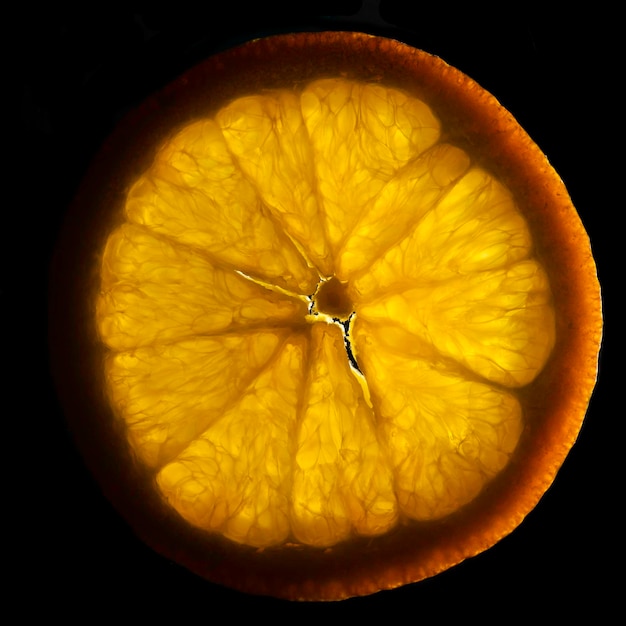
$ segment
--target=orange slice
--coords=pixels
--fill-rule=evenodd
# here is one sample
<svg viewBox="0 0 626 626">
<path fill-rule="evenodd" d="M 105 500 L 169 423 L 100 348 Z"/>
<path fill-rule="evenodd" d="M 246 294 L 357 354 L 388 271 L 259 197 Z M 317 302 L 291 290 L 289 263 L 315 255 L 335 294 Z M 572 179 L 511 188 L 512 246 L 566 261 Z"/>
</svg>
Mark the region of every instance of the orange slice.
<svg viewBox="0 0 626 626">
<path fill-rule="evenodd" d="M 587 238 L 560 179 L 512 117 L 487 92 L 439 59 L 390 40 L 353 33 L 286 35 L 257 41 L 209 59 L 158 96 L 159 109 L 146 105 L 124 122 L 105 147 L 79 193 L 58 263 L 59 293 L 70 312 L 55 322 L 55 336 L 67 341 L 70 324 L 78 330 L 69 342 L 82 363 L 79 371 L 56 353 L 59 384 L 79 446 L 106 492 L 140 536 L 159 551 L 209 579 L 246 591 L 300 599 L 340 599 L 423 579 L 485 549 L 513 530 L 547 489 L 578 433 L 594 383 L 601 328 L 599 289 Z M 67 244 L 86 226 L 78 256 Z"/>
</svg>

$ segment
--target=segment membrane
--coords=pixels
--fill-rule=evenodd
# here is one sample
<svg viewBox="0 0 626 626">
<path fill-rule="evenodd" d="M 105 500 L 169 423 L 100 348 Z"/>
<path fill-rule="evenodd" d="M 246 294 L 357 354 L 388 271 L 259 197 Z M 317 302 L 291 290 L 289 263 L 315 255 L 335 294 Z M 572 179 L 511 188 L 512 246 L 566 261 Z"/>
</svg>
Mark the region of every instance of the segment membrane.
<svg viewBox="0 0 626 626">
<path fill-rule="evenodd" d="M 384 186 L 401 167 L 436 143 L 439 137 L 439 123 L 427 105 L 397 90 L 377 85 L 360 83 L 342 79 L 328 79 L 315 82 L 305 88 L 301 96 L 301 110 L 310 137 L 319 193 L 325 211 L 327 232 L 331 249 L 336 252 L 361 216 L 368 211 Z"/>
<path fill-rule="evenodd" d="M 453 359 L 488 380 L 511 387 L 524 385 L 533 380 L 545 364 L 555 342 L 555 322 L 548 279 L 540 264 L 530 258 L 532 242 L 527 227 L 508 190 L 482 169 L 472 168 L 419 220 L 407 237 L 391 248 L 363 274 L 355 278 L 350 288 L 350 294 L 361 317 L 378 325 L 399 326 L 434 347 L 439 354 Z"/>
<path fill-rule="evenodd" d="M 431 209 L 443 200 L 446 193 L 469 166 L 469 158 L 462 150 L 446 144 L 441 144 L 432 148 L 410 163 L 390 179 L 380 191 L 373 203 L 371 209 L 361 215 L 352 231 L 346 239 L 340 251 L 337 266 L 337 275 L 340 280 L 348 280 L 369 267 L 393 245 L 402 240 Z"/>
<path fill-rule="evenodd" d="M 509 191 L 484 170 L 474 167 L 441 197 L 431 211 L 422 214 L 412 230 L 408 230 L 404 239 L 388 250 L 362 275 L 355 277 L 352 283 L 352 296 L 357 301 L 366 301 L 406 285 L 428 285 L 466 276 L 473 273 L 502 268 L 529 257 L 532 250 L 532 241 L 526 224 Z"/>
<path fill-rule="evenodd" d="M 312 349 L 302 415 L 298 433 L 293 480 L 292 509 L 292 528 L 297 539 L 307 544 L 321 546 L 332 545 L 356 532 L 365 535 L 381 534 L 396 523 L 397 510 L 391 475 L 385 456 L 376 436 L 374 415 L 363 394 L 363 389 L 350 369 L 344 348 L 342 333 L 337 325 L 315 324 L 312 329 Z"/>
<path fill-rule="evenodd" d="M 304 378 L 303 364 L 306 348 L 306 337 L 294 335 L 282 347 L 279 352 L 224 415 L 158 473 L 158 483 L 166 498 L 188 521 L 204 529 L 218 531 L 234 541 L 260 547 L 271 545 L 285 540 L 290 532 L 289 508 L 294 444 L 293 440 L 301 386 Z"/>
<path fill-rule="evenodd" d="M 157 344 L 111 355 L 106 362 L 106 377 L 113 406 L 126 423 L 128 438 L 138 457 L 149 466 L 158 467 L 170 461 L 228 409 L 273 357 L 285 336 L 285 331 L 258 331 L 244 334 L 186 339 L 172 344 Z"/>
<path fill-rule="evenodd" d="M 210 254 L 218 263 L 241 271 L 296 293 L 305 294 L 313 293 L 319 275 L 309 266 L 288 237 L 276 223 L 252 184 L 246 179 L 233 159 L 217 124 L 210 119 L 190 124 L 169 140 L 158 153 L 154 164 L 134 185 L 128 195 L 126 209 L 128 220 Z"/>
<path fill-rule="evenodd" d="M 470 274 L 464 278 L 406 288 L 385 295 L 369 304 L 363 303 L 358 310 L 362 319 L 376 322 L 378 326 L 400 326 L 435 348 L 439 354 L 453 359 L 490 381 L 512 387 L 521 386 L 531 382 L 543 367 L 554 345 L 555 337 L 555 322 L 548 279 L 537 261 L 527 260 L 502 269 Z"/>
<path fill-rule="evenodd" d="M 229 149 L 235 157 L 244 174 L 252 183 L 283 229 L 305 249 L 307 258 L 315 265 L 321 275 L 330 276 L 333 272 L 333 263 L 326 239 L 323 214 L 317 200 L 315 174 L 310 144 L 300 109 L 298 96 L 295 92 L 279 91 L 270 94 L 246 97 L 237 100 L 221 110 L 216 117 Z"/>
<path fill-rule="evenodd" d="M 400 509 L 409 517 L 420 520 L 435 519 L 450 514 L 476 497 L 486 483 L 506 465 L 523 429 L 521 406 L 512 394 L 485 384 L 467 379 L 433 360 L 425 360 L 418 355 L 406 354 L 407 343 L 390 348 L 384 335 L 386 329 L 362 323 L 355 324 L 354 337 L 359 363 L 368 381 L 382 436 L 393 469 L 395 489 Z"/>
<path fill-rule="evenodd" d="M 217 267 L 195 249 L 173 244 L 170 240 L 152 234 L 144 228 L 126 222 L 109 237 L 103 259 L 101 291 L 97 311 L 100 335 L 105 344 L 112 349 L 123 350 L 200 335 L 215 334 L 251 328 L 301 324 L 307 310 L 305 301 L 269 290 L 240 276 L 232 270 Z"/>
</svg>

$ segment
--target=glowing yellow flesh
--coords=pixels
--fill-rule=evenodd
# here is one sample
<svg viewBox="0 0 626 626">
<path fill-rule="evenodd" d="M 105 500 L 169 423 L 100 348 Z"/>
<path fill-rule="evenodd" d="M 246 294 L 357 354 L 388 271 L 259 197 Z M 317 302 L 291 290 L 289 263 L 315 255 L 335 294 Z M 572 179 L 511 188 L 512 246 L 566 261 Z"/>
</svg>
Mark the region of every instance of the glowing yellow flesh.
<svg viewBox="0 0 626 626">
<path fill-rule="evenodd" d="M 316 82 L 306 88 L 300 97 L 302 113 L 307 129 L 314 159 L 309 166 L 315 172 L 318 194 L 322 203 L 328 240 L 335 254 L 359 219 L 370 210 L 382 189 L 402 167 L 437 142 L 439 135 L 439 123 L 429 108 L 422 102 L 396 90 L 344 80 L 330 79 Z"/>
<path fill-rule="evenodd" d="M 401 517 L 427 521 L 448 515 L 472 500 L 507 463 L 523 429 L 523 415 L 515 391 L 535 379 L 553 349 L 555 324 L 548 278 L 534 255 L 529 232 L 508 190 L 457 147 L 441 142 L 438 120 L 424 103 L 395 89 L 331 78 L 310 84 L 301 91 L 275 91 L 236 100 L 219 111 L 214 120 L 196 121 L 165 142 L 150 169 L 132 187 L 126 203 L 127 222 L 110 235 L 103 257 L 97 319 L 102 340 L 111 351 L 105 366 L 112 405 L 126 424 L 129 441 L 138 457 L 153 470 L 164 498 L 190 523 L 248 545 L 264 547 L 288 540 L 328 547 L 355 534 L 374 535 L 389 531 Z M 341 325 L 332 322 L 334 314 L 345 320 L 353 309 L 350 338 L 362 375 L 349 362 Z M 333 277 L 309 310 L 308 299 L 322 279 Z"/>
<path fill-rule="evenodd" d="M 290 92 L 278 92 L 273 94 L 240 99 L 220 111 L 217 118 L 229 149 L 236 158 L 243 172 L 257 190 L 284 231 L 304 248 L 308 257 L 323 275 L 330 275 L 332 271 L 332 261 L 324 230 L 324 219 L 317 199 L 315 173 L 311 167 L 312 159 L 311 147 L 300 109 L 298 95 Z"/>
<path fill-rule="evenodd" d="M 241 170 L 228 148 L 220 129 L 214 121 L 205 120 L 191 124 L 170 140 L 159 153 L 153 166 L 131 189 L 126 206 L 127 220 L 145 226 L 150 230 L 202 251 L 225 267 L 238 270 L 298 293 L 313 293 L 319 275 L 308 266 L 289 238 L 272 217 L 271 211 Z"/>
<path fill-rule="evenodd" d="M 384 327 L 357 323 L 353 332 L 359 360 L 368 379 L 382 438 L 386 442 L 391 466 L 393 470 L 399 507 L 409 517 L 425 520 L 445 516 L 473 499 L 488 480 L 505 466 L 517 443 L 522 428 L 521 411 L 518 401 L 510 393 L 467 378 L 451 370 L 433 357 L 427 359 L 423 350 L 408 337 L 400 334 L 388 336 Z"/>
<path fill-rule="evenodd" d="M 297 334 L 284 343 L 272 360 L 259 369 L 253 381 L 213 426 L 196 439 L 159 473 L 158 482 L 165 495 L 183 516 L 196 525 L 221 532 L 233 540 L 258 546 L 280 542 L 288 537 L 290 530 L 289 516 L 296 417 L 303 377 L 303 365 L 307 349 L 307 338 Z"/>
<path fill-rule="evenodd" d="M 98 315 L 101 334 L 108 338 L 109 345 L 115 349 L 127 349 L 157 343 L 169 342 L 191 336 L 216 334 L 261 326 L 268 327 L 301 323 L 307 311 L 306 302 L 267 289 L 231 271 L 216 266 L 194 249 L 174 244 L 168 239 L 156 236 L 146 229 L 127 223 L 110 235 L 102 264 L 103 289 L 98 305 Z"/>
<path fill-rule="evenodd" d="M 281 332 L 269 330 L 245 333 L 185 339 L 169 344 L 156 344 L 111 355 L 107 363 L 110 392 L 114 406 L 127 422 L 129 437 L 140 458 L 150 466 L 158 467 L 171 460 L 236 402 L 274 355 L 282 340 Z"/>
<path fill-rule="evenodd" d="M 524 385 L 531 381 L 543 366 L 554 344 L 554 320 L 548 279 L 538 262 L 530 258 L 531 243 L 527 229 L 508 191 L 483 171 L 474 169 L 461 179 L 450 193 L 429 213 L 424 217 L 401 243 L 388 251 L 361 276 L 354 280 L 351 292 L 361 317 L 385 325 L 399 325 L 436 347 L 440 354 L 451 357 L 491 381 L 511 386 Z"/>
<path fill-rule="evenodd" d="M 375 415 L 364 397 L 362 388 L 351 370 L 346 357 L 343 338 L 339 326 L 316 324 L 311 331 L 313 343 L 307 381 L 303 396 L 304 401 L 298 431 L 293 477 L 292 508 L 293 532 L 297 540 L 314 545 L 330 545 L 349 536 L 353 531 L 367 535 L 382 533 L 395 523 L 398 515 L 392 475 L 383 449 L 376 435 Z"/>
</svg>

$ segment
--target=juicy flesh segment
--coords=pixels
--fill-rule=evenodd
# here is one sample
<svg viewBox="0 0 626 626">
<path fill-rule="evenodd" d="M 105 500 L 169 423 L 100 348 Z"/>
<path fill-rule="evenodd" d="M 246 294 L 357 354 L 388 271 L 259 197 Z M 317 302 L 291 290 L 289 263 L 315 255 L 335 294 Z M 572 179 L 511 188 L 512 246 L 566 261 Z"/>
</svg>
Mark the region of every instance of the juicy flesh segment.
<svg viewBox="0 0 626 626">
<path fill-rule="evenodd" d="M 354 535 L 378 535 L 404 519 L 429 520 L 447 516 L 472 500 L 509 461 L 523 429 L 523 411 L 516 393 L 538 375 L 553 348 L 555 325 L 548 278 L 534 254 L 528 229 L 509 191 L 456 146 L 440 141 L 440 123 L 426 104 L 398 90 L 341 79 L 323 79 L 299 91 L 275 91 L 239 99 L 222 108 L 214 118 L 195 121 L 169 139 L 127 196 L 126 222 L 110 235 L 103 256 L 97 314 L 100 336 L 110 351 L 105 365 L 111 404 L 126 426 L 130 445 L 153 473 L 164 498 L 190 523 L 244 544 L 262 547 L 289 541 L 327 547 Z"/>
</svg>

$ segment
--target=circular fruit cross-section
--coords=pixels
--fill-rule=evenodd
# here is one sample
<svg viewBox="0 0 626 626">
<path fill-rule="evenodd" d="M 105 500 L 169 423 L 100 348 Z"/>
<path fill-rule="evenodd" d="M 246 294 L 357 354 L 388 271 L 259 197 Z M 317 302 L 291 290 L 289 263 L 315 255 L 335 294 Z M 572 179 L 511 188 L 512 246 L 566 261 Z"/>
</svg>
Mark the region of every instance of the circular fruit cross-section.
<svg viewBox="0 0 626 626">
<path fill-rule="evenodd" d="M 109 497 L 147 543 L 206 578 L 247 591 L 291 598 L 332 599 L 372 592 L 428 577 L 488 547 L 515 528 L 547 489 L 580 427 L 594 382 L 601 323 L 598 285 L 586 235 L 560 181 L 536 146 L 490 95 L 439 59 L 393 41 L 351 33 L 285 35 L 256 41 L 205 61 L 127 118 L 104 147 L 77 195 L 57 258 L 55 297 L 65 304 L 53 335 L 70 341 L 70 351 L 55 349 L 59 385 L 78 444 Z"/>
</svg>

